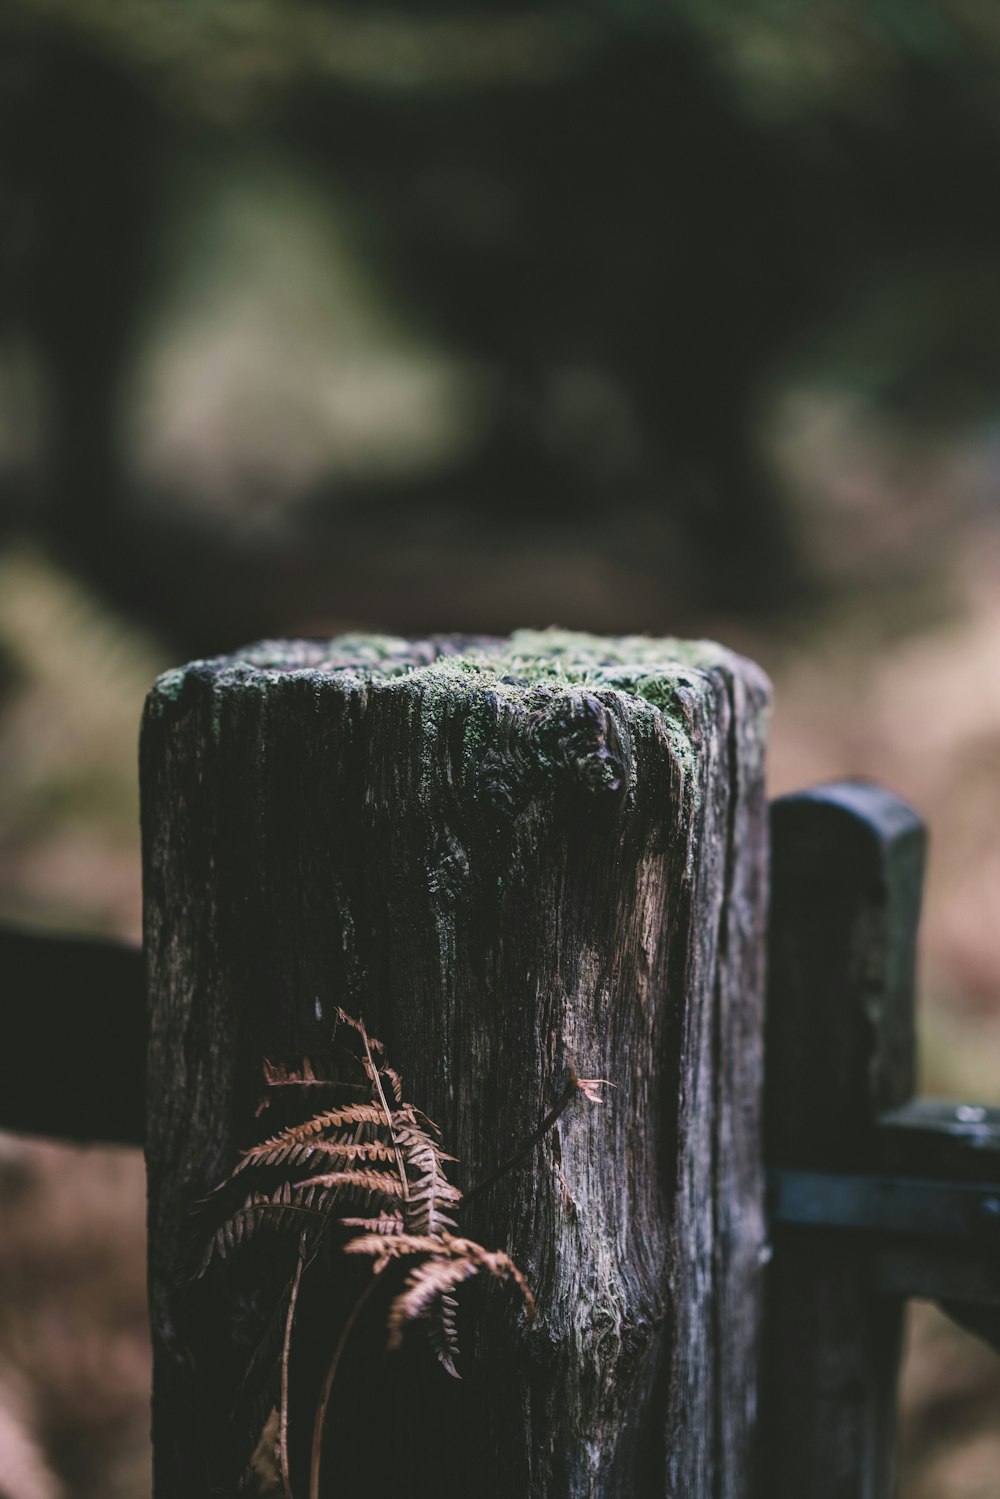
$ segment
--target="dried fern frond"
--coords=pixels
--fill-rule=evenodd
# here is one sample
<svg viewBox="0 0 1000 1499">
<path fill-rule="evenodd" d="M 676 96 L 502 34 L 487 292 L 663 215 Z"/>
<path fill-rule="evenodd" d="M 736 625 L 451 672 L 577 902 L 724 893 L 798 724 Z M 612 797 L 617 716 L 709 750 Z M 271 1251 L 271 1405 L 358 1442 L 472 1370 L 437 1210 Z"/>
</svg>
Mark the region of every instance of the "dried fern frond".
<svg viewBox="0 0 1000 1499">
<path fill-rule="evenodd" d="M 345 1170 L 326 1173 L 308 1178 L 297 1185 L 302 1188 L 329 1188 L 338 1190 L 353 1189 L 355 1194 L 359 1193 L 389 1201 L 406 1195 L 406 1184 L 394 1173 L 369 1170 Z"/>
<path fill-rule="evenodd" d="M 440 1240 L 434 1237 L 413 1235 L 402 1230 L 390 1236 L 383 1235 L 376 1232 L 364 1234 L 350 1240 L 342 1247 L 345 1253 L 371 1257 L 373 1274 L 380 1274 L 393 1260 L 420 1255 L 446 1255 Z"/>
<path fill-rule="evenodd" d="M 403 1100 L 403 1084 L 401 1075 L 393 1068 L 387 1065 L 380 1069 L 383 1076 L 388 1079 L 396 1104 L 402 1104 Z"/>
<path fill-rule="evenodd" d="M 253 1167 L 306 1166 L 322 1160 L 333 1166 L 347 1167 L 352 1162 L 364 1161 L 380 1163 L 392 1161 L 395 1157 L 394 1148 L 379 1141 L 359 1142 L 348 1134 L 338 1134 L 331 1138 L 317 1138 L 275 1145 L 268 1142 L 247 1152 L 234 1169 L 229 1180 Z"/>
<path fill-rule="evenodd" d="M 337 1022 L 346 1026 L 358 1034 L 366 1048 L 370 1048 L 372 1053 L 384 1056 L 385 1052 L 384 1043 L 379 1039 L 369 1034 L 362 1018 L 351 1016 L 342 1007 L 338 1006 L 336 1012 Z"/>
<path fill-rule="evenodd" d="M 298 1064 L 291 1066 L 283 1063 L 275 1064 L 265 1058 L 262 1066 L 265 1088 L 276 1088 L 290 1086 L 300 1087 L 331 1083 L 331 1079 L 322 1077 L 317 1074 L 313 1061 L 309 1056 L 304 1056 Z"/>
<path fill-rule="evenodd" d="M 306 1090 L 317 1088 L 327 1089 L 336 1088 L 350 1092 L 367 1092 L 363 1084 L 341 1080 L 332 1069 L 326 1067 L 314 1058 L 307 1056 L 294 1065 L 283 1063 L 273 1063 L 266 1058 L 263 1063 L 263 1074 L 265 1089 L 255 1110 L 257 1118 L 271 1106 L 273 1093 L 282 1089 Z"/>
<path fill-rule="evenodd" d="M 222 1260 L 264 1228 L 278 1232 L 299 1231 L 312 1226 L 319 1232 L 325 1221 L 323 1196 L 314 1192 L 301 1193 L 287 1182 L 273 1193 L 254 1192 L 247 1197 L 243 1204 L 220 1225 L 210 1239 L 196 1272 L 196 1278 L 200 1278 L 214 1260 Z"/>
<path fill-rule="evenodd" d="M 398 1072 L 384 1062 L 376 1063 L 373 1057 L 364 1056 L 354 1059 L 360 1062 L 369 1078 L 373 1082 L 378 1078 L 385 1079 L 389 1084 L 389 1088 L 397 1103 L 402 1103 L 403 1088 L 402 1077 Z"/>
<path fill-rule="evenodd" d="M 412 1105 L 407 1105 L 406 1108 L 414 1121 L 434 1136 L 440 1138 L 442 1133 L 440 1127 L 421 1110 Z"/>
<path fill-rule="evenodd" d="M 263 1063 L 265 1091 L 284 1090 L 284 1102 L 293 1106 L 299 1089 L 303 1098 L 317 1085 L 333 1091 L 329 1104 L 244 1150 L 229 1176 L 215 1191 L 224 1193 L 246 1179 L 267 1181 L 266 1173 L 280 1171 L 284 1178 L 275 1186 L 252 1191 L 213 1232 L 197 1272 L 201 1276 L 213 1261 L 224 1260 L 265 1229 L 298 1234 L 298 1263 L 281 1303 L 285 1309 L 281 1355 L 267 1375 L 280 1374 L 280 1387 L 267 1395 L 274 1408 L 277 1440 L 277 1464 L 288 1495 L 288 1365 L 299 1285 L 324 1235 L 333 1226 L 343 1237 L 342 1252 L 371 1259 L 375 1276 L 395 1262 L 415 1259 L 387 1313 L 388 1347 L 395 1349 L 412 1323 L 425 1324 L 432 1348 L 446 1373 L 457 1378 L 457 1287 L 479 1274 L 516 1285 L 529 1316 L 534 1315 L 534 1297 L 523 1275 L 507 1252 L 491 1250 L 454 1232 L 462 1192 L 448 1179 L 447 1166 L 456 1159 L 441 1148 L 439 1127 L 411 1103 L 404 1103 L 402 1078 L 387 1062 L 383 1042 L 369 1035 L 363 1021 L 338 1009 L 337 1026 L 348 1030 L 347 1046 L 330 1039 L 356 1080 L 327 1076 L 315 1058 L 304 1057 L 295 1063 Z M 363 1303 L 377 1284 L 372 1280 L 346 1320 L 334 1350 L 318 1402 L 313 1441 L 312 1492 L 317 1492 L 323 1425 L 339 1360 Z M 562 1097 L 511 1161 L 519 1160 L 578 1092 L 599 1103 L 598 1080 L 576 1078 L 575 1072 Z M 364 1101 L 347 1101 L 340 1091 L 366 1093 Z M 266 1092 L 258 1113 L 271 1102 Z"/>
<path fill-rule="evenodd" d="M 385 1124 L 385 1115 L 380 1106 L 369 1103 L 343 1105 L 320 1112 L 295 1125 L 289 1126 L 259 1144 L 244 1151 L 241 1160 L 234 1169 L 233 1175 L 251 1166 L 274 1163 L 267 1160 L 268 1155 L 280 1149 L 313 1140 L 331 1130 L 337 1130 L 349 1125 L 380 1126 Z M 413 1112 L 405 1107 L 392 1114 L 393 1123 L 402 1126 L 413 1121 Z"/>
<path fill-rule="evenodd" d="M 433 1352 L 447 1374 L 454 1379 L 460 1378 L 454 1359 L 458 1344 L 458 1330 L 457 1323 L 458 1303 L 456 1298 L 451 1292 L 445 1291 L 437 1298 L 428 1321 L 428 1334 Z"/>
<path fill-rule="evenodd" d="M 387 1263 L 391 1259 L 420 1254 L 439 1254 L 447 1257 L 452 1245 L 463 1244 L 467 1241 L 445 1236 L 423 1236 L 410 1233 L 404 1230 L 388 1241 L 377 1233 L 367 1233 L 351 1239 L 343 1247 L 343 1253 L 373 1256 Z M 378 1271 L 384 1267 L 377 1263 L 373 1268 Z"/>
<path fill-rule="evenodd" d="M 435 1304 L 442 1296 L 478 1273 L 480 1268 L 472 1259 L 466 1257 L 457 1261 L 432 1258 L 420 1264 L 407 1276 L 406 1289 L 391 1302 L 387 1321 L 388 1335 L 387 1347 L 392 1351 L 401 1345 L 404 1333 L 409 1324 L 429 1314 Z M 448 1349 L 452 1356 L 458 1350 Z"/>
<path fill-rule="evenodd" d="M 459 1258 L 480 1252 L 482 1247 L 473 1241 L 448 1234 L 424 1236 L 403 1231 L 388 1241 L 374 1233 L 361 1235 L 348 1241 L 342 1248 L 345 1253 L 371 1256 L 384 1263 L 376 1263 L 373 1268 L 377 1274 L 390 1260 L 416 1255 L 434 1255 L 444 1258 Z"/>
<path fill-rule="evenodd" d="M 407 1124 L 400 1127 L 397 1136 L 406 1163 L 407 1173 L 411 1181 L 406 1210 L 407 1229 L 410 1233 L 433 1236 L 447 1232 L 455 1227 L 455 1220 L 448 1208 L 457 1206 L 462 1196 L 461 1191 L 448 1181 L 443 1169 L 443 1162 L 448 1159 L 433 1140 L 419 1126 Z"/>
<path fill-rule="evenodd" d="M 339 1221 L 342 1227 L 350 1227 L 362 1230 L 365 1236 L 374 1235 L 384 1236 L 401 1234 L 404 1230 L 404 1216 L 399 1210 L 392 1212 L 385 1212 L 373 1217 L 341 1217 Z M 356 1240 L 350 1240 L 348 1244 L 353 1244 Z M 345 1251 L 349 1246 L 345 1243 L 344 1247 Z"/>
<path fill-rule="evenodd" d="M 534 1316 L 535 1304 L 533 1295 L 522 1273 L 507 1254 L 501 1251 L 488 1251 L 466 1240 L 469 1251 L 455 1258 L 429 1257 L 409 1272 L 402 1291 L 391 1304 L 388 1316 L 388 1348 L 398 1348 L 408 1324 L 431 1315 L 445 1297 L 463 1282 L 482 1272 L 502 1281 L 512 1280 L 522 1294 L 529 1317 Z M 457 1354 L 457 1344 L 449 1342 L 446 1349 L 452 1358 Z"/>
</svg>

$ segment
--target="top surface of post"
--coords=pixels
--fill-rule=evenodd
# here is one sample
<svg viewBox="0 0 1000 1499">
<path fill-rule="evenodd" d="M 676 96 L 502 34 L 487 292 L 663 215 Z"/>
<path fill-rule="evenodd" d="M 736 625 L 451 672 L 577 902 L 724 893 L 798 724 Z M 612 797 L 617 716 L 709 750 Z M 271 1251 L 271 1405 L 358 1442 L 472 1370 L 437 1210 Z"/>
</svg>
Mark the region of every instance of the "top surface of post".
<svg viewBox="0 0 1000 1499">
<path fill-rule="evenodd" d="M 640 636 L 600 637 L 581 632 L 524 629 L 505 637 L 444 635 L 413 639 L 377 634 L 345 634 L 329 639 L 263 640 L 230 654 L 190 662 L 159 677 L 151 696 L 171 701 L 191 675 L 210 676 L 225 688 L 289 678 L 353 678 L 363 682 L 391 681 L 420 672 L 428 683 L 464 692 L 474 687 L 497 691 L 510 699 L 583 687 L 619 689 L 661 706 L 661 683 L 683 683 L 691 674 L 718 668 L 738 669 L 764 683 L 763 673 L 752 663 L 712 641 Z"/>
<path fill-rule="evenodd" d="M 402 690 L 419 698 L 425 735 L 433 735 L 449 708 L 477 699 L 490 698 L 501 717 L 543 716 L 556 734 L 543 734 L 530 746 L 534 772 L 568 770 L 584 790 L 617 792 L 626 788 L 630 779 L 627 752 L 619 765 L 613 724 L 601 724 L 593 710 L 616 694 L 621 715 L 638 728 L 644 723 L 665 737 L 681 771 L 686 793 L 698 795 L 694 764 L 705 728 L 716 716 L 710 705 L 722 684 L 725 696 L 739 681 L 759 705 L 769 702 L 768 679 L 754 663 L 711 641 L 639 636 L 601 637 L 580 632 L 524 629 L 505 637 L 443 635 L 414 639 L 375 634 L 345 634 L 331 639 L 263 640 L 231 654 L 195 661 L 161 675 L 147 699 L 147 718 L 152 721 L 183 715 L 186 705 L 207 689 L 217 699 L 257 698 L 286 686 L 361 693 Z M 477 745 L 475 723 L 466 727 L 463 758 L 468 762 L 479 752 L 489 752 L 492 727 L 483 723 L 483 742 Z M 744 726 L 762 742 L 766 732 L 766 713 Z"/>
</svg>

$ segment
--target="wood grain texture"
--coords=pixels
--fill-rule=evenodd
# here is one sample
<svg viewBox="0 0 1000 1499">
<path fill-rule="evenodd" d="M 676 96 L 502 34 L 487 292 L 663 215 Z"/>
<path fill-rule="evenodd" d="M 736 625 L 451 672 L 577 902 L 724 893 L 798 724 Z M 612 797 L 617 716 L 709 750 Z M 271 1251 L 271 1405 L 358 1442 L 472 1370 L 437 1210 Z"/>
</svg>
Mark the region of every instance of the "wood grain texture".
<svg viewBox="0 0 1000 1499">
<path fill-rule="evenodd" d="M 766 1116 L 766 1154 L 769 1166 L 849 1172 L 872 1171 L 879 1160 L 878 1114 L 908 1102 L 914 1081 L 914 973 L 925 839 L 923 825 L 911 808 L 876 786 L 845 783 L 780 799 L 772 808 L 772 900 L 769 939 Z M 887 1499 L 892 1487 L 902 1301 L 876 1294 L 872 1246 L 863 1236 L 787 1226 L 775 1233 L 775 1254 L 768 1278 L 761 1499 Z"/>
<path fill-rule="evenodd" d="M 327 1039 L 336 1005 L 364 1016 L 406 1078 L 407 1095 L 441 1125 L 464 1188 L 487 1176 L 537 1124 L 571 1074 L 610 1079 L 606 1105 L 575 1102 L 523 1163 L 468 1205 L 463 1231 L 514 1256 L 535 1287 L 540 1315 L 530 1328 L 501 1288 L 471 1289 L 461 1315 L 463 1382 L 449 1382 L 421 1345 L 386 1359 L 374 1320 L 331 1408 L 329 1494 L 355 1496 L 388 1479 L 409 1494 L 549 1499 L 742 1499 L 749 1491 L 763 1236 L 760 1134 L 762 959 L 766 869 L 762 759 L 768 688 L 757 668 L 713 645 L 522 632 L 505 642 L 344 637 L 331 643 L 271 643 L 167 675 L 149 696 L 142 740 L 142 790 L 150 1031 L 148 1102 L 151 1297 L 155 1352 L 154 1434 L 157 1499 L 234 1494 L 245 1451 L 231 1413 L 236 1385 L 274 1289 L 292 1270 L 281 1243 L 192 1287 L 193 1207 L 262 1131 L 254 1116 L 262 1058 L 293 1059 Z M 290 1431 L 308 1428 L 317 1369 L 357 1284 L 334 1265 L 299 1313 Z"/>
</svg>

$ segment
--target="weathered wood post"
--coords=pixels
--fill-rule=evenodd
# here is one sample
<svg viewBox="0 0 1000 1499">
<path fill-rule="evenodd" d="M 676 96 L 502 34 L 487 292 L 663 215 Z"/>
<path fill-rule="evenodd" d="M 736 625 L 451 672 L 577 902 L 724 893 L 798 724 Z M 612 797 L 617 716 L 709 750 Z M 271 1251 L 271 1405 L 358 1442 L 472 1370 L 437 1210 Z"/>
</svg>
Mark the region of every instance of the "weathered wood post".
<svg viewBox="0 0 1000 1499">
<path fill-rule="evenodd" d="M 516 1168 L 469 1203 L 463 1230 L 514 1255 L 533 1285 L 540 1310 L 532 1326 L 498 1287 L 463 1309 L 463 1382 L 449 1381 L 423 1347 L 383 1356 L 381 1329 L 369 1328 L 370 1384 L 355 1376 L 331 1402 L 327 1493 L 349 1499 L 377 1490 L 460 1499 L 743 1499 L 750 1491 L 764 1232 L 760 1129 L 766 834 L 762 763 L 768 688 L 755 666 L 711 644 L 522 632 L 503 642 L 346 637 L 327 643 L 269 643 L 167 674 L 150 693 L 142 736 L 142 789 L 150 1034 L 147 1125 L 156 1499 L 200 1499 L 236 1493 L 247 1453 L 238 1389 L 267 1309 L 257 1281 L 287 1242 L 191 1283 L 200 1229 L 194 1206 L 265 1131 L 254 1115 L 263 1058 L 296 1058 L 328 1039 L 336 1005 L 364 1016 L 406 1078 L 408 1096 L 440 1124 L 465 1187 L 488 1175 L 563 1092 L 571 1072 L 611 1081 L 605 1104 L 575 1103 Z M 289 1436 L 295 1494 L 315 1393 L 314 1362 L 337 1335 L 334 1302 L 314 1291 L 291 1353 Z"/>
</svg>

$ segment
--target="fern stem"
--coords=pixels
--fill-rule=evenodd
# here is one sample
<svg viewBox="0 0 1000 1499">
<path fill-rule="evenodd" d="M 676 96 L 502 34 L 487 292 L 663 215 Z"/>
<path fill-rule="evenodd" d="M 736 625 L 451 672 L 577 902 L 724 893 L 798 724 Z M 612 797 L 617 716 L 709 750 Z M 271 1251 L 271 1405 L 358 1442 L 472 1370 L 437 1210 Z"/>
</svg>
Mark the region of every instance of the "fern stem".
<svg viewBox="0 0 1000 1499">
<path fill-rule="evenodd" d="M 404 1204 L 408 1201 L 408 1183 L 403 1155 L 397 1140 L 393 1125 L 392 1112 L 389 1107 L 381 1082 L 380 1074 L 373 1061 L 369 1039 L 363 1019 L 359 1016 L 359 1026 L 368 1065 L 369 1076 L 377 1092 L 385 1117 L 387 1127 L 395 1152 L 402 1189 Z"/>
<path fill-rule="evenodd" d="M 303 1232 L 300 1236 L 297 1265 L 291 1288 L 285 1325 L 282 1351 L 278 1454 L 279 1471 L 284 1489 L 290 1499 L 291 1493 L 288 1450 L 289 1366 L 292 1333 L 299 1290 L 306 1259 L 307 1234 Z"/>
<path fill-rule="evenodd" d="M 326 1373 L 317 1406 L 313 1431 L 310 1474 L 309 1499 L 320 1499 L 320 1474 L 324 1431 L 332 1387 L 340 1361 L 350 1335 L 368 1300 L 379 1283 L 373 1278 L 359 1296 L 345 1322 Z"/>
</svg>

